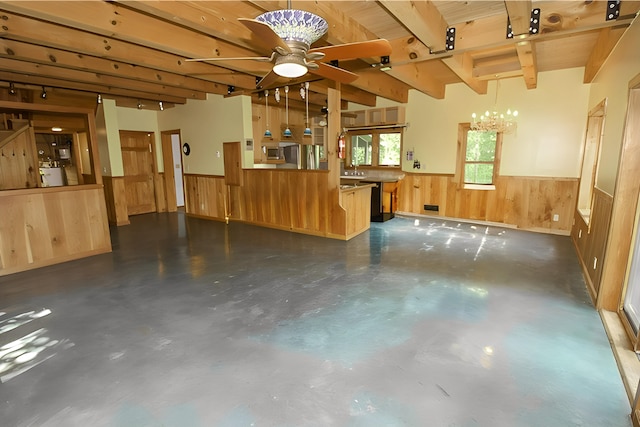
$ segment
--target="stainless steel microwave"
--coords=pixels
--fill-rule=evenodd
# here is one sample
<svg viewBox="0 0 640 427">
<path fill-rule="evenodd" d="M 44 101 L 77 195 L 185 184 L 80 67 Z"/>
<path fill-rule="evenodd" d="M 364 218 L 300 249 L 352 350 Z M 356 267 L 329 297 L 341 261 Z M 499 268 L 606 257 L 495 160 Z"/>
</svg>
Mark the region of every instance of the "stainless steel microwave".
<svg viewBox="0 0 640 427">
<path fill-rule="evenodd" d="M 263 146 L 263 152 L 266 156 L 267 160 L 279 160 L 284 158 L 284 156 L 281 148 L 279 147 L 275 147 Z"/>
</svg>

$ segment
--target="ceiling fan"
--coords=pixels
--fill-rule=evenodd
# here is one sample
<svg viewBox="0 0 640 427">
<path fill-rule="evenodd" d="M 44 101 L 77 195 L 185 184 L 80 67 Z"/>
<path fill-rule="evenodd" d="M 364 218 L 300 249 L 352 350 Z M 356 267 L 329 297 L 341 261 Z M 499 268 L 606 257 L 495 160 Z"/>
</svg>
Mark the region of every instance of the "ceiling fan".
<svg viewBox="0 0 640 427">
<path fill-rule="evenodd" d="M 327 22 L 321 17 L 308 11 L 292 9 L 289 0 L 287 9 L 266 12 L 253 19 L 239 18 L 240 22 L 253 32 L 261 42 L 272 50 L 271 55 L 262 57 L 208 58 L 186 59 L 186 61 L 210 61 L 253 60 L 273 63 L 273 69 L 256 83 L 256 88 L 266 88 L 280 77 L 295 79 L 310 72 L 321 77 L 348 84 L 356 80 L 359 75 L 338 67 L 334 61 L 356 59 L 365 57 L 388 56 L 391 52 L 391 45 L 387 40 L 383 39 L 313 48 L 310 46 L 323 36 L 328 28 Z"/>
</svg>

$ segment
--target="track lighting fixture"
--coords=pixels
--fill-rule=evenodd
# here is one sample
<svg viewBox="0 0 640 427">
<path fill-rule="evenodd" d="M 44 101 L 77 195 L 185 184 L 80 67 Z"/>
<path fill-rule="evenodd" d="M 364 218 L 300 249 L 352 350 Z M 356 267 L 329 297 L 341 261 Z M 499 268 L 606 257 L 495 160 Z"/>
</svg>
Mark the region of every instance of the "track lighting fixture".
<svg viewBox="0 0 640 427">
<path fill-rule="evenodd" d="M 43 86 L 42 88 L 42 92 L 41 92 L 40 96 L 42 99 L 46 99 L 47 97 L 47 93 L 45 87 Z"/>
<path fill-rule="evenodd" d="M 164 110 L 163 102 L 161 101 L 159 101 L 159 110 L 162 111 Z"/>
<path fill-rule="evenodd" d="M 9 94 L 11 95 L 15 95 L 16 93 L 16 91 L 15 86 L 13 82 L 10 82 L 9 87 Z"/>
<path fill-rule="evenodd" d="M 102 104 L 102 98 L 101 94 L 97 94 L 97 102 L 98 104 Z"/>
<path fill-rule="evenodd" d="M 137 108 L 138 109 L 142 109 L 142 104 L 138 99 Z"/>
</svg>

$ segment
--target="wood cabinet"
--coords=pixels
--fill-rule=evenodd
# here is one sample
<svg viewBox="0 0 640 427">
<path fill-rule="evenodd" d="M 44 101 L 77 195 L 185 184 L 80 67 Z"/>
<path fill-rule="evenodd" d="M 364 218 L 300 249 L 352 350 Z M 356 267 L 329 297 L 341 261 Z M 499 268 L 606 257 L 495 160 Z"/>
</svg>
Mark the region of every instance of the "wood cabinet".
<svg viewBox="0 0 640 427">
<path fill-rule="evenodd" d="M 345 127 L 382 126 L 386 125 L 401 124 L 405 122 L 405 106 L 393 106 L 395 107 L 375 108 L 364 110 L 351 111 L 342 116 L 342 126 Z"/>
</svg>

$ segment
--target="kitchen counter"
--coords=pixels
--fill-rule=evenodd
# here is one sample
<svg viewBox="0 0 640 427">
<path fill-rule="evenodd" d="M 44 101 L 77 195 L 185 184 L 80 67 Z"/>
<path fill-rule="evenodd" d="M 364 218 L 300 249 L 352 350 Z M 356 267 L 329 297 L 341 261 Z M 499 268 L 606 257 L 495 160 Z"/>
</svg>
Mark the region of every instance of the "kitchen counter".
<svg viewBox="0 0 640 427">
<path fill-rule="evenodd" d="M 339 198 L 339 204 L 344 209 L 346 217 L 345 232 L 347 240 L 370 228 L 370 224 L 371 192 L 375 184 L 352 184 L 348 186 L 340 185 Z"/>
</svg>

